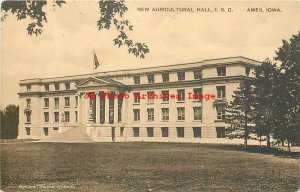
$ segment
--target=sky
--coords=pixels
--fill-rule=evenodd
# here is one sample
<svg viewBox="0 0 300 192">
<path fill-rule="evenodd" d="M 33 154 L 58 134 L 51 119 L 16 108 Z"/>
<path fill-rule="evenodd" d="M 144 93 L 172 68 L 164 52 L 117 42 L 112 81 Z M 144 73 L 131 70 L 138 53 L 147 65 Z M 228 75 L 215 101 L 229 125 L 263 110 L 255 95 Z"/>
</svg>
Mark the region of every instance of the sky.
<svg viewBox="0 0 300 192">
<path fill-rule="evenodd" d="M 288 1 L 284 2 L 276 1 L 217 1 L 213 2 L 203 1 L 180 2 L 176 1 L 125 1 L 129 11 L 125 14 L 135 28 L 129 34 L 132 39 L 138 42 L 144 42 L 148 45 L 150 52 L 145 59 L 140 59 L 128 53 L 125 47 L 118 48 L 113 45 L 113 40 L 117 35 L 115 29 L 99 31 L 96 24 L 100 14 L 97 1 L 69 1 L 60 8 L 49 5 L 45 9 L 48 21 L 45 25 L 43 32 L 40 36 L 29 36 L 26 29 L 30 20 L 17 21 L 15 17 L 10 14 L 5 21 L 1 23 L 1 109 L 10 104 L 18 104 L 19 80 L 24 79 L 52 77 L 92 73 L 93 60 L 93 48 L 100 62 L 100 66 L 97 71 L 106 71 L 168 65 L 200 61 L 208 59 L 242 56 L 261 61 L 267 58 L 273 58 L 277 49 L 282 45 L 282 39 L 290 39 L 293 34 L 297 34 L 300 29 L 300 1 Z M 152 11 L 153 8 L 192 8 L 194 12 L 174 12 Z M 196 8 L 209 8 L 213 10 L 218 9 L 218 12 L 197 12 Z M 264 12 L 247 12 L 247 8 L 261 8 Z M 281 12 L 267 12 L 266 8 L 279 8 Z M 150 8 L 148 12 L 138 11 L 137 8 Z M 220 12 L 221 8 L 234 10 L 232 12 Z"/>
</svg>

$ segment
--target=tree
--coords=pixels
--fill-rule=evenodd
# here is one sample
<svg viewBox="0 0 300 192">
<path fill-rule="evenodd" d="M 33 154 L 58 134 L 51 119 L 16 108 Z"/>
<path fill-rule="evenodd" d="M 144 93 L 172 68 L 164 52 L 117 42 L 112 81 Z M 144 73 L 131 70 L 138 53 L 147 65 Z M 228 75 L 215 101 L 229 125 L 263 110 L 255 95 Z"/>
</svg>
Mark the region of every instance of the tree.
<svg viewBox="0 0 300 192">
<path fill-rule="evenodd" d="M 234 90 L 233 99 L 230 103 L 226 105 L 226 111 L 225 122 L 230 124 L 231 126 L 226 130 L 232 138 L 239 138 L 243 137 L 244 139 L 244 148 L 247 148 L 247 140 L 249 139 L 249 135 L 252 131 L 252 127 L 251 124 L 253 120 L 253 112 L 252 108 L 253 98 L 252 93 L 253 95 L 253 89 L 252 85 L 251 80 L 244 80 L 239 86 L 235 92 Z"/>
<path fill-rule="evenodd" d="M 18 133 L 19 115 L 19 107 L 14 105 L 8 105 L 4 110 L 3 112 L 2 110 L 0 111 L 1 117 L 1 139 L 10 139 L 17 138 Z"/>
<path fill-rule="evenodd" d="M 130 20 L 124 19 L 124 15 L 128 10 L 128 9 L 123 0 L 100 0 L 98 2 L 100 13 L 100 17 L 97 24 L 99 31 L 104 30 L 102 29 L 110 30 L 113 25 L 119 34 L 113 41 L 115 45 L 119 47 L 124 46 L 128 47 L 128 52 L 136 56 L 137 57 L 144 58 L 145 54 L 149 53 L 149 48 L 145 43 L 135 42 L 129 37 L 128 32 L 133 30 L 133 25 L 131 25 Z M 22 1 L 4 0 L 1 5 L 1 10 L 2 14 L 1 19 L 3 22 L 7 16 L 9 12 L 17 17 L 18 20 L 29 18 L 33 21 L 28 24 L 27 30 L 29 35 L 40 35 L 43 31 L 43 27 L 45 22 L 47 22 L 47 13 L 43 11 L 43 7 L 49 2 L 46 0 L 34 0 Z M 67 2 L 63 0 L 53 0 L 51 5 L 60 7 Z"/>
<path fill-rule="evenodd" d="M 277 126 L 274 137 L 282 141 L 287 140 L 290 152 L 290 147 L 291 143 L 300 143 L 300 110 L 299 112 L 300 104 L 300 43 L 300 31 L 298 34 L 293 36 L 289 41 L 283 40 L 283 45 L 277 50 L 275 60 L 281 63 L 280 69 L 281 73 L 275 81 L 276 86 L 274 91 L 276 100 L 274 104 L 274 107 L 277 111 L 274 110 L 275 114 L 274 120 Z"/>
<path fill-rule="evenodd" d="M 273 93 L 274 87 L 274 79 L 278 76 L 279 72 L 276 68 L 276 64 L 274 64 L 268 59 L 261 64 L 261 65 L 256 68 L 256 78 L 253 82 L 254 88 L 253 92 L 254 98 L 253 108 L 255 112 L 254 125 L 255 123 L 254 129 L 259 137 L 261 143 L 261 137 L 266 135 L 267 141 L 267 146 L 269 150 L 270 148 L 271 138 L 271 134 L 274 127 L 272 125 L 273 117 L 272 108 L 274 101 L 274 97 Z"/>
</svg>

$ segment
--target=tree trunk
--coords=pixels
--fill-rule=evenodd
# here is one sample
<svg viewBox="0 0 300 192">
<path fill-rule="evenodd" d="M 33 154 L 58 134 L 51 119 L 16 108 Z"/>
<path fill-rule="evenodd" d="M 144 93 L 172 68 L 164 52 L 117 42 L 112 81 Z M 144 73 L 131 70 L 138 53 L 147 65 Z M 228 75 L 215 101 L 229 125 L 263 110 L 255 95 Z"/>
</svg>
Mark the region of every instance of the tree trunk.
<svg viewBox="0 0 300 192">
<path fill-rule="evenodd" d="M 247 147 L 248 132 L 247 119 L 247 114 L 248 116 L 247 111 L 247 109 L 245 109 L 245 120 L 244 118 L 245 122 L 245 127 L 244 142 L 244 149 L 248 148 Z"/>
<path fill-rule="evenodd" d="M 282 146 L 284 146 L 284 141 L 280 142 L 282 143 Z"/>
<path fill-rule="evenodd" d="M 244 140 L 244 149 L 248 148 L 247 147 L 248 131 L 247 122 L 247 120 L 245 120 L 245 127 Z"/>
<path fill-rule="evenodd" d="M 267 148 L 269 151 L 270 147 L 270 133 L 267 133 Z"/>
<path fill-rule="evenodd" d="M 291 152 L 290 141 L 288 139 L 288 151 Z"/>
<path fill-rule="evenodd" d="M 248 148 L 247 147 L 247 138 L 245 136 L 244 141 L 244 149 Z"/>
<path fill-rule="evenodd" d="M 261 135 L 259 137 L 260 147 L 262 146 L 261 142 L 262 143 Z"/>
</svg>

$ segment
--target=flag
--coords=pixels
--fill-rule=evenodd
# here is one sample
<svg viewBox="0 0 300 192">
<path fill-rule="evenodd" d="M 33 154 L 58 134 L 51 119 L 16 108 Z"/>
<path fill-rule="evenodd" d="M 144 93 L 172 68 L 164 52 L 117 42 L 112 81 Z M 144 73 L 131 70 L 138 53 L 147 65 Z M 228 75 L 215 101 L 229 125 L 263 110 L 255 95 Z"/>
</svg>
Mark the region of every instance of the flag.
<svg viewBox="0 0 300 192">
<path fill-rule="evenodd" d="M 94 69 L 97 69 L 99 65 L 100 65 L 96 55 L 94 51 Z"/>
</svg>

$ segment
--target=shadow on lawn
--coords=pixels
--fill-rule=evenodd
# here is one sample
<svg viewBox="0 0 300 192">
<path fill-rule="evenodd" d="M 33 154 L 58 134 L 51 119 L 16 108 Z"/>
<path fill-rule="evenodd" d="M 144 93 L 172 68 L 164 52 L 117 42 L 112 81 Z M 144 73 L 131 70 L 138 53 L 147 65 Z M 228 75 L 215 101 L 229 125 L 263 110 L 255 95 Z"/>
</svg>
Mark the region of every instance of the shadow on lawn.
<svg viewBox="0 0 300 192">
<path fill-rule="evenodd" d="M 300 159 L 300 152 L 289 152 L 279 148 L 273 148 L 269 149 L 265 146 L 252 145 L 248 145 L 248 148 L 246 149 L 243 148 L 243 145 L 222 145 L 224 146 L 219 146 L 221 149 L 226 150 L 232 150 L 243 151 L 251 153 L 256 153 L 272 155 L 279 157 L 286 158 Z"/>
</svg>

